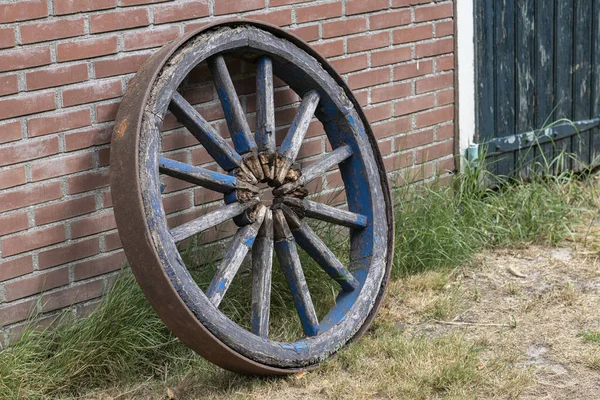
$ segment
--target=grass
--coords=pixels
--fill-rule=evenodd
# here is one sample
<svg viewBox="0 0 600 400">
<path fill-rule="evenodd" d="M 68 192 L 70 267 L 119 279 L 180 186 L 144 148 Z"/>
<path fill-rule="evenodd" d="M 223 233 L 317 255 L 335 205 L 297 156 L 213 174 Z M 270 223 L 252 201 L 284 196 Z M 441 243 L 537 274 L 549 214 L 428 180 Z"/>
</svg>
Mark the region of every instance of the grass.
<svg viewBox="0 0 600 400">
<path fill-rule="evenodd" d="M 480 369 L 477 345 L 458 335 L 431 337 L 406 335 L 396 324 L 386 323 L 385 311 L 362 341 L 347 347 L 314 373 L 280 379 L 263 379 L 243 377 L 220 370 L 197 356 L 177 341 L 164 326 L 147 303 L 130 272 L 124 271 L 99 307 L 86 318 L 73 321 L 64 313 L 51 329 L 40 330 L 29 324 L 15 344 L 0 353 L 0 398 L 19 399 L 65 398 L 86 396 L 93 398 L 131 393 L 142 398 L 165 398 L 165 386 L 181 398 L 191 395 L 212 398 L 227 397 L 270 396 L 272 392 L 285 387 L 288 395 L 317 387 L 321 395 L 332 398 L 364 397 L 426 398 L 440 395 L 469 399 L 473 392 L 510 397 L 516 394 L 524 377 L 491 362 L 484 370 Z M 447 275 L 427 271 L 454 271 L 481 250 L 498 246 L 525 246 L 532 243 L 556 244 L 572 236 L 572 227 L 595 213 L 596 192 L 593 185 L 570 174 L 535 178 L 529 182 L 504 182 L 492 190 L 481 185 L 486 178 L 481 169 L 477 168 L 453 178 L 450 185 L 433 184 L 396 189 L 396 245 L 392 282 L 411 281 L 415 292 L 426 290 L 441 291 L 447 284 Z M 272 316 L 278 329 L 272 333 L 279 338 L 293 338 L 300 334 L 296 315 L 279 269 L 275 267 Z M 223 305 L 224 312 L 244 326 L 249 320 L 249 272 L 244 270 L 235 280 Z M 317 309 L 324 312 L 335 298 L 334 286 L 305 255 L 303 261 L 311 292 L 318 298 Z M 446 319 L 454 314 L 460 297 L 451 292 L 440 297 L 424 311 L 433 319 Z M 191 269 L 200 286 L 207 285 L 214 267 Z M 321 229 L 327 242 L 336 244 L 336 232 Z M 189 259 L 198 259 L 197 254 L 189 253 Z M 340 252 L 347 244 L 338 242 Z M 415 274 L 422 278 L 410 280 Z"/>
</svg>

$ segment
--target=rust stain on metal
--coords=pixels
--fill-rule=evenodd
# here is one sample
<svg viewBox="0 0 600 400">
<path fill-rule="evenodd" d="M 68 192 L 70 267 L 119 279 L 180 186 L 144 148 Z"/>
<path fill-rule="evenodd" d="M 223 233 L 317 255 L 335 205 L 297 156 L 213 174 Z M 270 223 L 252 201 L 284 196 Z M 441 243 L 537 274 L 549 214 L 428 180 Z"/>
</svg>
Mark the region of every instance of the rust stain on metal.
<svg viewBox="0 0 600 400">
<path fill-rule="evenodd" d="M 125 133 L 127 129 L 129 124 L 127 119 L 123 119 L 119 124 L 116 129 L 115 131 L 114 138 L 117 140 L 121 140 Z"/>
</svg>

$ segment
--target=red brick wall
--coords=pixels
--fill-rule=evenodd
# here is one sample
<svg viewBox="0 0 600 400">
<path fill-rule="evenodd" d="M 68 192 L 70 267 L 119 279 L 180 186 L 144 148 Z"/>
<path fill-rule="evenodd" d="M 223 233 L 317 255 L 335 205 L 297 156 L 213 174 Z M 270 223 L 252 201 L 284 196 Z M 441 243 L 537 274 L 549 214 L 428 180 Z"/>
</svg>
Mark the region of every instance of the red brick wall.
<svg viewBox="0 0 600 400">
<path fill-rule="evenodd" d="M 412 180 L 432 178 L 436 171 L 453 170 L 454 63 L 453 2 L 449 0 L 338 0 L 330 1 L 290 0 L 11 0 L 0 5 L 0 324 L 6 337 L 34 309 L 48 314 L 77 302 L 75 313 L 81 313 L 103 293 L 124 259 L 115 227 L 108 184 L 110 139 L 114 117 L 128 82 L 143 61 L 166 42 L 206 23 L 235 16 L 265 21 L 278 25 L 306 40 L 342 74 L 364 108 L 379 142 L 391 179 L 400 183 L 412 170 Z M 203 154 L 185 141 L 176 126 L 167 127 L 166 146 L 175 155 L 194 162 Z M 184 213 L 206 193 L 189 194 L 186 188 L 172 186 L 165 202 L 169 212 Z M 278 96 L 278 124 L 288 124 L 297 98 L 283 87 Z M 317 129 L 305 146 L 304 156 L 314 156 L 327 148 Z M 250 94 L 243 102 L 249 113 L 253 106 Z M 196 102 L 218 103 L 213 94 Z M 241 64 L 236 72 L 243 76 L 248 69 Z M 243 79 L 236 83 L 245 97 Z M 327 185 L 332 185 L 335 180 L 332 174 Z"/>
</svg>

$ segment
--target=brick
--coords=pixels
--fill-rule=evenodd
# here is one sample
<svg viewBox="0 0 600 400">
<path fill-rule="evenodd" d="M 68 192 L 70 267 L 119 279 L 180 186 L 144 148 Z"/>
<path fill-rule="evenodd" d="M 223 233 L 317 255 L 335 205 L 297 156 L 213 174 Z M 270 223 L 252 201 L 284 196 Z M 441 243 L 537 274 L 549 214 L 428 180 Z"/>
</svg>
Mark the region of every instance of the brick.
<svg viewBox="0 0 600 400">
<path fill-rule="evenodd" d="M 181 32 L 179 26 L 161 26 L 150 29 L 146 29 L 139 31 L 126 32 L 124 35 L 124 50 L 128 51 L 142 49 L 157 47 L 161 46 L 179 36 Z"/>
<path fill-rule="evenodd" d="M 413 164 L 413 156 L 411 152 L 404 153 L 396 153 L 389 157 L 384 158 L 384 165 L 387 171 L 392 171 L 400 169 L 405 168 Z"/>
<path fill-rule="evenodd" d="M 94 64 L 95 74 L 97 78 L 104 78 L 136 72 L 143 63 L 150 57 L 151 53 L 144 53 L 140 54 L 130 54 L 115 58 L 97 61 Z"/>
<path fill-rule="evenodd" d="M 102 9 L 114 8 L 117 4 L 117 0 L 96 0 L 92 1 L 88 0 L 53 0 L 54 6 L 54 15 L 61 15 L 77 13 L 82 13 L 90 11 L 94 11 Z"/>
<path fill-rule="evenodd" d="M 423 131 L 409 134 L 400 138 L 396 138 L 396 142 L 400 150 L 403 150 L 425 145 L 433 142 L 434 135 L 433 134 L 433 129 Z"/>
<path fill-rule="evenodd" d="M 316 44 L 312 45 L 312 48 L 324 57 L 327 58 L 336 56 L 344 54 L 344 43 L 343 39 L 337 39 L 339 40 L 330 41 L 323 43 Z"/>
<path fill-rule="evenodd" d="M 121 0 L 120 2 L 120 6 L 122 7 L 140 5 L 158 3 L 166 2 L 167 1 L 172 1 L 170 0 Z"/>
<path fill-rule="evenodd" d="M 47 272 L 6 284 L 5 288 L 7 301 L 13 301 L 62 286 L 69 284 L 69 271 L 67 267 L 59 269 Z"/>
<path fill-rule="evenodd" d="M 454 144 L 452 140 L 444 142 L 435 144 L 421 149 L 417 151 L 416 160 L 417 164 L 419 164 L 430 161 L 435 159 L 453 154 Z"/>
<path fill-rule="evenodd" d="M 454 6 L 452 2 L 449 3 L 426 6 L 416 7 L 414 10 L 415 22 L 422 22 L 440 19 L 448 18 L 453 16 L 453 8 Z"/>
<path fill-rule="evenodd" d="M 433 62 L 430 60 L 427 61 L 418 61 L 406 64 L 401 65 L 394 67 L 394 81 L 409 79 L 419 76 L 433 73 Z"/>
<path fill-rule="evenodd" d="M 314 1 L 312 0 L 270 0 L 270 7 L 274 7 L 278 6 L 303 3 Z"/>
<path fill-rule="evenodd" d="M 26 175 L 25 166 L 19 166 L 13 168 L 5 169 L 0 171 L 0 190 L 9 188 L 21 185 L 26 182 Z"/>
<path fill-rule="evenodd" d="M 10 23 L 41 18 L 48 16 L 48 6 L 46 0 L 37 0 L 27 1 L 19 0 L 18 2 L 5 4 L 0 5 L 0 23 Z"/>
<path fill-rule="evenodd" d="M 43 206 L 35 209 L 35 222 L 38 226 L 94 212 L 96 209 L 96 204 L 95 195 L 90 195 L 88 196 L 62 201 L 59 203 Z"/>
<path fill-rule="evenodd" d="M 31 160 L 49 156 L 57 153 L 59 149 L 57 137 L 34 141 L 22 141 L 18 143 L 0 148 L 0 166 L 3 166 Z"/>
<path fill-rule="evenodd" d="M 392 0 L 392 7 L 397 7 L 395 8 L 404 7 L 427 3 L 431 3 L 431 0 Z"/>
<path fill-rule="evenodd" d="M 438 92 L 437 97 L 437 106 L 441 106 L 450 104 L 454 103 L 455 98 L 454 89 L 450 89 L 448 90 Z"/>
<path fill-rule="evenodd" d="M 143 8 L 137 9 L 120 9 L 116 11 L 99 14 L 90 16 L 90 29 L 91 33 L 99 33 L 119 30 L 123 30 L 143 26 L 147 26 L 150 22 L 147 9 Z"/>
<path fill-rule="evenodd" d="M 87 64 L 83 63 L 81 64 L 77 64 L 65 66 L 55 66 L 40 70 L 26 73 L 27 90 L 34 90 L 65 85 L 73 83 L 82 82 L 88 80 L 88 71 Z"/>
<path fill-rule="evenodd" d="M 86 107 L 85 109 L 73 110 L 52 115 L 28 119 L 28 136 L 33 137 L 61 132 L 86 126 L 91 125 L 91 111 Z"/>
<path fill-rule="evenodd" d="M 369 108 L 365 109 L 365 114 L 367 118 L 371 123 L 379 121 L 390 118 L 392 115 L 392 104 L 383 104 L 381 105 L 373 106 Z"/>
<path fill-rule="evenodd" d="M 29 228 L 29 223 L 28 216 L 26 212 L 20 212 L 22 213 L 11 214 L 3 216 L 0 216 L 0 236 L 6 235 L 25 230 Z"/>
<path fill-rule="evenodd" d="M 416 117 L 416 127 L 421 128 L 433 125 L 444 122 L 453 120 L 454 114 L 454 107 L 450 106 L 445 108 L 437 109 L 419 114 Z"/>
<path fill-rule="evenodd" d="M 342 2 L 330 2 L 327 3 L 298 8 L 296 10 L 296 19 L 298 23 L 300 23 L 325 19 L 338 17 L 342 16 Z"/>
<path fill-rule="evenodd" d="M 278 26 L 282 26 L 291 25 L 293 21 L 292 18 L 292 9 L 284 9 L 282 10 L 271 11 L 250 14 L 248 15 L 244 15 L 244 18 L 252 20 L 260 21 L 272 24 Z"/>
<path fill-rule="evenodd" d="M 116 80 L 104 81 L 94 81 L 94 82 L 73 88 L 63 89 L 63 106 L 67 107 L 82 104 L 119 97 L 123 95 L 123 89 L 121 79 Z"/>
<path fill-rule="evenodd" d="M 68 245 L 40 252 L 39 257 L 39 265 L 40 269 L 45 269 L 96 255 L 100 253 L 99 238 L 93 238 L 88 240 L 72 243 Z"/>
<path fill-rule="evenodd" d="M 351 89 L 356 89 L 375 85 L 385 83 L 390 81 L 390 72 L 389 68 L 384 68 L 380 69 L 362 72 L 360 72 L 350 75 L 348 79 L 348 84 Z"/>
<path fill-rule="evenodd" d="M 369 25 L 371 30 L 385 29 L 386 28 L 396 27 L 409 24 L 411 23 L 411 14 L 410 10 L 396 10 L 394 11 L 387 11 L 381 14 L 373 15 L 369 17 L 370 24 Z"/>
<path fill-rule="evenodd" d="M 106 251 L 110 251 L 121 248 L 122 246 L 118 232 L 114 232 L 105 235 L 105 247 Z"/>
<path fill-rule="evenodd" d="M 60 182 L 51 182 L 53 183 L 35 184 L 31 184 L 20 188 L 2 191 L 0 194 L 0 212 L 8 211 L 33 205 L 42 203 L 60 198 L 62 195 Z"/>
<path fill-rule="evenodd" d="M 347 49 L 348 53 L 360 52 L 377 48 L 385 47 L 389 45 L 389 32 L 381 32 L 379 33 L 370 33 L 367 35 L 349 38 L 347 40 Z"/>
<path fill-rule="evenodd" d="M 11 50 L 7 51 L 3 51 L 2 59 L 2 63 L 0 63 L 0 72 L 11 71 L 51 64 L 51 56 L 49 47 L 36 47 L 32 48 Z"/>
<path fill-rule="evenodd" d="M 327 22 L 323 23 L 323 38 L 325 39 L 335 37 L 348 35 L 356 33 L 365 32 L 367 29 L 367 21 L 365 17 L 355 17 L 353 18 L 348 18 L 344 20 L 338 21 Z"/>
<path fill-rule="evenodd" d="M 394 48 L 394 49 L 378 51 L 371 53 L 371 67 L 375 67 L 380 66 L 394 64 L 406 61 L 411 60 L 412 56 L 412 51 L 411 47 L 407 46 L 407 47 Z"/>
<path fill-rule="evenodd" d="M 66 237 L 64 225 L 57 225 L 39 229 L 32 230 L 7 238 L 1 240 L 3 256 L 7 257 L 28 251 L 44 247 L 64 241 Z"/>
<path fill-rule="evenodd" d="M 417 58 L 422 58 L 434 56 L 454 52 L 454 42 L 453 38 L 446 38 L 427 43 L 417 44 L 415 53 Z"/>
<path fill-rule="evenodd" d="M 66 151 L 72 151 L 110 143 L 113 128 L 112 125 L 109 126 L 91 127 L 91 128 L 71 133 L 65 135 L 65 147 Z"/>
<path fill-rule="evenodd" d="M 209 11 L 208 2 L 205 0 L 201 0 L 197 1 L 179 1 L 175 3 L 160 5 L 154 7 L 154 24 L 160 24 L 190 19 L 205 17 L 209 15 Z"/>
<path fill-rule="evenodd" d="M 22 138 L 21 128 L 22 129 L 20 120 L 8 123 L 0 124 L 0 144 L 15 141 Z"/>
<path fill-rule="evenodd" d="M 83 35 L 85 33 L 84 20 L 83 18 L 78 18 L 76 19 L 63 19 L 40 22 L 39 23 L 25 24 L 20 26 L 21 40 L 21 44 L 27 44 L 53 40 L 72 37 Z"/>
<path fill-rule="evenodd" d="M 401 116 L 414 113 L 420 111 L 426 110 L 434 107 L 435 103 L 435 96 L 432 94 L 427 94 L 429 95 L 418 96 L 408 99 L 398 101 L 394 103 L 394 116 Z"/>
<path fill-rule="evenodd" d="M 395 99 L 406 97 L 411 95 L 412 91 L 412 83 L 396 83 L 383 87 L 373 88 L 371 91 L 371 99 L 372 103 L 378 103 Z"/>
<path fill-rule="evenodd" d="M 454 21 L 445 21 L 443 22 L 439 22 L 435 24 L 435 31 L 436 37 L 440 37 L 449 36 L 454 34 Z"/>
<path fill-rule="evenodd" d="M 315 25 L 311 25 L 294 28 L 289 28 L 287 31 L 299 37 L 305 41 L 308 42 L 314 41 L 320 39 L 319 26 L 320 25 L 316 24 Z"/>
<path fill-rule="evenodd" d="M 117 36 L 109 36 L 106 37 L 86 39 L 70 42 L 57 44 L 57 61 L 62 62 L 76 60 L 93 58 L 110 54 L 113 54 L 117 52 Z"/>
<path fill-rule="evenodd" d="M 394 44 L 410 43 L 419 41 L 429 39 L 433 37 L 433 24 L 427 24 L 425 25 L 414 26 L 403 28 L 397 29 L 393 31 L 393 40 Z"/>
<path fill-rule="evenodd" d="M 109 166 L 110 160 L 110 147 L 106 147 L 101 149 L 98 152 L 98 165 L 101 167 Z"/>
<path fill-rule="evenodd" d="M 108 186 L 109 184 L 109 173 L 108 169 L 103 171 L 94 171 L 81 174 L 74 176 L 68 177 L 67 182 L 67 194 L 76 194 Z"/>
<path fill-rule="evenodd" d="M 342 74 L 356 71 L 364 69 L 368 67 L 367 54 L 362 54 L 360 55 L 350 56 L 346 56 L 337 60 L 330 61 L 332 65 L 338 73 Z"/>
<path fill-rule="evenodd" d="M 384 122 L 376 125 L 372 126 L 375 136 L 379 139 L 397 135 L 406 132 L 410 131 L 412 127 L 412 118 L 406 117 Z"/>
<path fill-rule="evenodd" d="M 436 59 L 436 71 L 440 72 L 441 71 L 453 70 L 455 66 L 455 61 L 453 53 L 448 55 L 441 56 L 437 58 Z"/>
<path fill-rule="evenodd" d="M 438 141 L 451 138 L 454 137 L 455 133 L 455 128 L 454 124 L 447 124 L 449 125 L 439 126 L 437 129 L 437 135 L 436 137 Z"/>
<path fill-rule="evenodd" d="M 117 253 L 77 264 L 74 269 L 74 276 L 76 281 L 106 274 L 121 269 L 124 262 L 126 262 L 125 255 L 122 251 Z"/>
<path fill-rule="evenodd" d="M 71 223 L 71 234 L 73 238 L 78 238 L 95 234 L 101 232 L 107 231 L 116 228 L 116 224 L 113 212 L 105 212 L 105 213 L 84 218 Z"/>
<path fill-rule="evenodd" d="M 20 276 L 22 276 L 33 272 L 33 259 L 31 255 L 27 256 L 0 263 L 0 282 Z M 2 319 L 0 319 L 3 323 Z"/>
<path fill-rule="evenodd" d="M 98 297 L 103 293 L 103 279 L 94 281 L 61 290 L 57 292 L 43 295 L 42 300 L 42 308 L 43 312 L 47 312 L 66 307 Z"/>
<path fill-rule="evenodd" d="M 97 105 L 95 109 L 96 113 L 96 122 L 103 122 L 114 121 L 116 117 L 120 103 L 120 101 L 116 101 L 118 102 L 113 102 Z"/>
<path fill-rule="evenodd" d="M 168 197 L 163 197 L 163 204 L 165 213 L 169 214 L 174 212 L 183 210 L 191 206 L 190 197 L 187 192 L 182 192 Z"/>
<path fill-rule="evenodd" d="M 14 47 L 16 43 L 15 38 L 15 32 L 13 28 L 3 28 L 5 29 L 0 29 L 0 49 Z"/>
<path fill-rule="evenodd" d="M 18 85 L 18 77 L 15 73 L 11 75 L 7 75 L 0 77 L 0 96 L 4 96 L 12 94 L 18 93 L 19 90 Z M 1 141 L 3 139 L 0 139 L 0 143 Z"/>
<path fill-rule="evenodd" d="M 386 9 L 388 8 L 388 0 L 371 0 L 367 1 L 363 0 L 347 0 L 346 5 L 346 14 L 350 15 L 371 12 Z"/>
<path fill-rule="evenodd" d="M 419 94 L 423 93 L 437 90 L 453 86 L 454 82 L 454 73 L 445 73 L 447 74 L 433 76 L 420 79 L 416 82 L 416 93 Z"/>
<path fill-rule="evenodd" d="M 85 153 L 66 156 L 58 158 L 51 158 L 32 163 L 31 168 L 32 182 L 44 180 L 88 170 L 93 168 L 93 153 Z"/>
<path fill-rule="evenodd" d="M 243 12 L 252 10 L 261 9 L 265 7 L 265 0 L 220 0 L 216 2 L 215 1 L 214 10 L 215 15 L 231 14 Z"/>
<path fill-rule="evenodd" d="M 34 314 L 37 304 L 37 300 L 31 300 L 15 304 L 5 305 L 0 308 L 0 320 L 2 325 L 7 325 L 27 319 L 33 312 Z"/>
</svg>

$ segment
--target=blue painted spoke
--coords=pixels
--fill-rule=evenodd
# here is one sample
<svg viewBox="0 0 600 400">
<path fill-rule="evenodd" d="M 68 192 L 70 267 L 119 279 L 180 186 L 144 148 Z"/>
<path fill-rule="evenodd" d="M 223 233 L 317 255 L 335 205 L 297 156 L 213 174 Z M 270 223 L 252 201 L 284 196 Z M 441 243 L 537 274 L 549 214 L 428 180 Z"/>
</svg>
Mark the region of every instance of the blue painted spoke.
<svg viewBox="0 0 600 400">
<path fill-rule="evenodd" d="M 259 212 L 258 212 L 254 223 L 239 229 L 232 240 L 231 246 L 225 255 L 220 264 L 217 271 L 206 292 L 206 295 L 213 304 L 218 307 L 226 293 L 231 283 L 249 250 L 252 246 L 262 223 L 267 209 L 262 205 Z"/>
<path fill-rule="evenodd" d="M 272 60 L 268 57 L 264 56 L 258 59 L 257 68 L 257 83 L 256 98 L 257 102 L 256 121 L 256 141 L 259 151 L 271 154 L 275 152 L 276 147 L 275 136 L 275 122 L 274 109 L 273 86 Z"/>
<path fill-rule="evenodd" d="M 193 166 L 166 158 L 160 158 L 159 163 L 159 171 L 164 174 L 184 181 L 196 184 L 221 193 L 228 193 L 234 191 L 237 187 L 237 179 L 233 176 L 220 173 L 206 169 Z"/>
<path fill-rule="evenodd" d="M 222 55 L 216 55 L 208 60 L 208 65 L 212 75 L 224 112 L 228 126 L 235 148 L 239 154 L 244 154 L 250 152 L 256 152 L 257 146 L 251 132 L 243 109 L 242 108 L 231 78 L 224 59 Z"/>
<path fill-rule="evenodd" d="M 283 197 L 283 202 L 294 207 L 302 208 L 306 217 L 320 220 L 355 229 L 364 229 L 368 224 L 368 218 L 364 215 L 355 213 L 321 203 L 316 202 L 306 199 L 299 199 L 295 197 L 287 197 Z"/>
<path fill-rule="evenodd" d="M 271 284 L 272 272 L 273 244 L 273 228 L 272 213 L 269 209 L 266 214 L 252 249 L 252 269 L 253 273 L 252 292 L 252 302 L 251 329 L 254 334 L 263 337 L 268 337 L 270 309 Z"/>
<path fill-rule="evenodd" d="M 240 203 L 238 202 L 224 206 L 214 211 L 208 213 L 194 220 L 179 226 L 171 230 L 170 232 L 175 242 L 179 242 L 217 225 L 222 223 L 243 213 L 247 209 L 257 204 L 259 200 L 253 200 L 246 203 Z"/>
<path fill-rule="evenodd" d="M 169 109 L 183 125 L 187 127 L 188 129 L 205 148 L 217 163 L 226 171 L 230 171 L 242 165 L 242 158 L 237 152 L 233 150 L 225 140 L 196 110 L 193 106 L 178 93 L 176 91 L 169 106 Z"/>
<path fill-rule="evenodd" d="M 286 206 L 281 206 L 296 242 L 307 252 L 332 279 L 339 283 L 343 291 L 350 292 L 358 288 L 359 283 L 337 258 L 333 253 L 317 235 L 306 223 L 302 222 L 292 210 Z"/>
<path fill-rule="evenodd" d="M 280 163 L 276 164 L 275 181 L 280 184 L 284 182 L 289 169 L 296 159 L 303 141 L 320 99 L 319 94 L 314 90 L 309 92 L 303 97 L 302 102 L 285 138 L 280 147 L 279 152 L 281 159 Z"/>
<path fill-rule="evenodd" d="M 307 336 L 315 336 L 318 332 L 318 320 L 305 278 L 292 234 L 281 209 L 274 210 L 274 221 L 275 251 L 291 291 L 298 314 L 304 331 Z"/>
<path fill-rule="evenodd" d="M 354 153 L 349 145 L 344 145 L 334 150 L 318 161 L 302 169 L 300 178 L 296 181 L 287 183 L 273 190 L 273 194 L 276 196 L 280 196 L 290 192 L 299 187 L 307 184 L 316 178 L 325 174 L 328 170 L 349 158 Z"/>
</svg>

